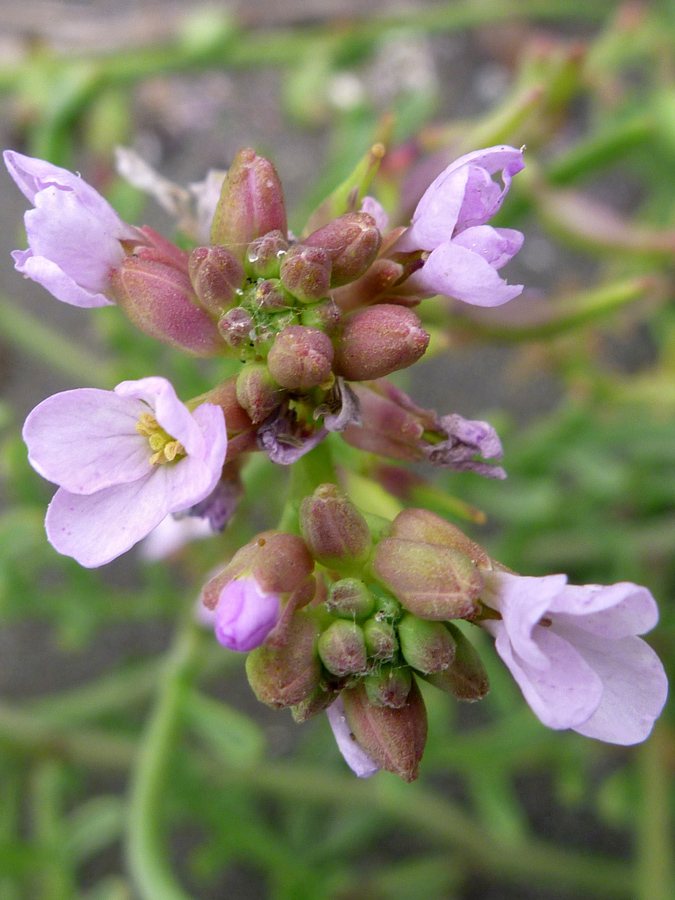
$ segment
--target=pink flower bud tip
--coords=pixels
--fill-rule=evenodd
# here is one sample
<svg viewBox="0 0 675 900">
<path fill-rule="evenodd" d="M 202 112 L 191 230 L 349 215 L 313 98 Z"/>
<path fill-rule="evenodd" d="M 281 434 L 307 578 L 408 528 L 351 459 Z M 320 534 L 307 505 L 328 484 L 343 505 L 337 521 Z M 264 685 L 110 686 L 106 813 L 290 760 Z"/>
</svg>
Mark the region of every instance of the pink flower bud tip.
<svg viewBox="0 0 675 900">
<path fill-rule="evenodd" d="M 215 634 L 218 641 L 229 649 L 240 652 L 246 652 L 260 646 L 279 620 L 281 612 L 281 602 L 278 594 L 264 592 L 254 578 L 244 577 L 230 581 L 223 590 L 215 610 Z"/>
</svg>

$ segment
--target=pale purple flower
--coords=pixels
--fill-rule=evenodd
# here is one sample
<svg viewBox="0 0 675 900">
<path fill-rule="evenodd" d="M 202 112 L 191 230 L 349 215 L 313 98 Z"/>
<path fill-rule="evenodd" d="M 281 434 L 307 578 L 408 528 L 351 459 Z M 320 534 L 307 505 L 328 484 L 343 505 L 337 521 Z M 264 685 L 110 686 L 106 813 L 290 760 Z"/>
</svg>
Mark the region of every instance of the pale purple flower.
<svg viewBox="0 0 675 900">
<path fill-rule="evenodd" d="M 367 778 L 377 773 L 380 767 L 366 754 L 357 742 L 347 720 L 342 699 L 339 697 L 327 710 L 327 715 L 338 747 L 348 765 L 359 778 Z"/>
<path fill-rule="evenodd" d="M 191 412 L 177 397 L 171 384 L 164 378 L 152 377 L 120 384 L 113 392 L 96 389 L 75 390 L 57 394 L 40 403 L 29 415 L 22 430 L 32 466 L 46 479 L 60 485 L 49 507 L 46 518 L 47 537 L 58 552 L 74 558 L 85 567 L 98 567 L 121 555 L 157 527 L 168 514 L 190 508 L 210 494 L 220 478 L 228 443 L 222 408 L 206 403 Z"/>
<path fill-rule="evenodd" d="M 608 586 L 591 585 L 577 586 L 568 585 L 566 576 L 523 577 L 496 571 L 484 573 L 486 590 L 482 598 L 486 604 L 499 612 L 501 619 L 486 619 L 481 623 L 496 639 L 496 650 L 511 672 L 532 709 L 544 724 L 553 729 L 572 729 L 586 736 L 617 744 L 628 745 L 644 741 L 667 700 L 667 681 L 663 666 L 652 648 L 637 636 L 653 629 L 658 619 L 658 607 L 647 588 L 626 582 Z"/>
<path fill-rule="evenodd" d="M 423 295 L 443 294 L 478 306 L 498 306 L 512 299 L 522 291 L 522 285 L 508 285 L 496 272 L 519 251 L 524 235 L 512 229 L 494 228 L 485 224 L 499 209 L 510 186 L 512 176 L 523 169 L 522 151 L 506 146 L 497 146 L 467 154 L 454 162 L 437 177 L 424 194 L 413 215 L 411 224 L 394 246 L 395 251 L 423 251 L 423 265 L 412 274 L 405 284 L 407 290 L 414 290 Z M 491 176 L 502 172 L 502 184 L 498 184 Z"/>
<path fill-rule="evenodd" d="M 215 634 L 218 641 L 229 649 L 240 652 L 247 652 L 259 646 L 278 622 L 281 614 L 281 602 L 278 594 L 264 591 L 253 577 L 244 576 L 230 581 L 222 590 L 215 609 Z"/>
<path fill-rule="evenodd" d="M 389 220 L 388 215 L 380 203 L 374 198 L 370 196 L 365 196 L 362 201 L 361 207 L 361 211 L 367 213 L 372 216 L 380 233 L 384 233 L 388 230 Z"/>
<path fill-rule="evenodd" d="M 107 295 L 110 270 L 120 265 L 125 255 L 122 241 L 145 243 L 143 237 L 136 229 L 122 221 L 107 201 L 79 176 L 45 161 L 25 156 L 13 151 L 5 151 L 4 160 L 10 174 L 20 189 L 35 208 L 26 212 L 24 219 L 29 246 L 29 250 L 12 252 L 16 269 L 27 277 L 43 286 L 59 300 L 78 307 L 99 307 L 112 304 Z"/>
</svg>

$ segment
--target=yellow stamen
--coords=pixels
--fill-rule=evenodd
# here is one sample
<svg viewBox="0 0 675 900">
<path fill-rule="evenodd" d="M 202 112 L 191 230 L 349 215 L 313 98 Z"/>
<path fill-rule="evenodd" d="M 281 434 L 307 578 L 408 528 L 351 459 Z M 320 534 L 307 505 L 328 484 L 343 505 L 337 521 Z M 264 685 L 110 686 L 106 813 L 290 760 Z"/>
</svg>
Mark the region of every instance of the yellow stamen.
<svg viewBox="0 0 675 900">
<path fill-rule="evenodd" d="M 167 433 L 158 423 L 155 417 L 149 413 L 142 413 L 135 427 L 140 435 L 148 438 L 148 442 L 153 453 L 150 458 L 151 465 L 158 465 L 169 463 L 181 458 L 187 454 L 182 444 Z"/>
</svg>

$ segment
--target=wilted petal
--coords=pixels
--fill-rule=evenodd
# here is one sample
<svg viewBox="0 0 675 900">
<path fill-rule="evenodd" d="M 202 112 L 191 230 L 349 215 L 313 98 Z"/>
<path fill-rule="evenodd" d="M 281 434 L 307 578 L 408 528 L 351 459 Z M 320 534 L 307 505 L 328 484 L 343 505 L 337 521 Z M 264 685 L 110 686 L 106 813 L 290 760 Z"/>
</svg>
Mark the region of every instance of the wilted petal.
<svg viewBox="0 0 675 900">
<path fill-rule="evenodd" d="M 357 776 L 361 778 L 370 777 L 378 772 L 379 768 L 361 748 L 357 742 L 348 724 L 342 699 L 339 697 L 327 710 L 327 715 L 338 747 L 348 765 Z"/>
</svg>

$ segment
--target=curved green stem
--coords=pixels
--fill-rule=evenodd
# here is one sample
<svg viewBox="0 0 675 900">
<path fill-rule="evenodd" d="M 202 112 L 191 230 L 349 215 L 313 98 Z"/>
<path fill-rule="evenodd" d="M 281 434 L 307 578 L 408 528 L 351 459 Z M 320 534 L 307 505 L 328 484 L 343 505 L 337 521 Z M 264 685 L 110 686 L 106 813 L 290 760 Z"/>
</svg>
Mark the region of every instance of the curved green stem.
<svg viewBox="0 0 675 900">
<path fill-rule="evenodd" d="M 196 627 L 191 620 L 180 627 L 173 646 L 169 652 L 157 702 L 144 733 L 131 786 L 126 850 L 130 873 L 142 900 L 191 900 L 176 880 L 166 861 L 161 830 L 160 808 L 162 797 L 167 787 L 167 774 L 174 740 L 179 721 L 184 688 L 190 680 L 196 665 L 201 640 Z"/>
</svg>

